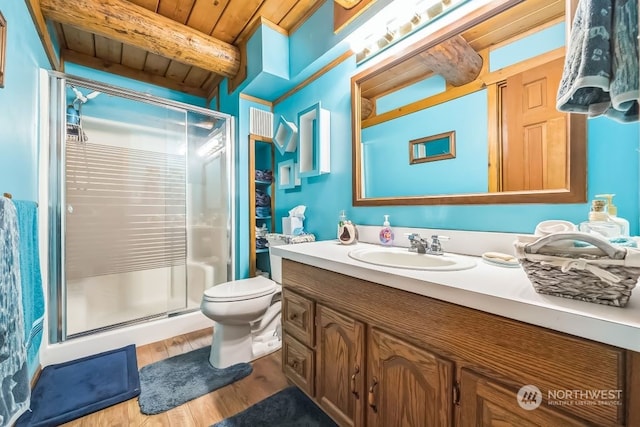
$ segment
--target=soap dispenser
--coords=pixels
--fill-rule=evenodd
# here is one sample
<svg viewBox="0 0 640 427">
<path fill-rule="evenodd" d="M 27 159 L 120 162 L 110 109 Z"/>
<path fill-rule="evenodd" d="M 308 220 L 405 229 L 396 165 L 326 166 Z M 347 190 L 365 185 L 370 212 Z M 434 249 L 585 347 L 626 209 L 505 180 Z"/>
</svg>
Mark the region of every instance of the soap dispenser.
<svg viewBox="0 0 640 427">
<path fill-rule="evenodd" d="M 581 223 L 579 226 L 579 230 L 583 232 L 595 234 L 608 238 L 620 237 L 622 234 L 622 229 L 618 223 L 610 219 L 609 215 L 605 210 L 606 204 L 605 200 L 597 199 L 592 200 L 591 210 L 588 215 L 589 220 Z"/>
<path fill-rule="evenodd" d="M 629 236 L 629 222 L 625 219 L 617 216 L 617 207 L 613 203 L 613 198 L 616 194 L 601 194 L 594 197 L 601 198 L 607 200 L 607 212 L 610 220 L 618 224 L 621 230 L 621 235 L 625 237 Z"/>
<path fill-rule="evenodd" d="M 337 238 L 340 239 L 342 228 L 347 221 L 347 218 L 344 210 L 342 210 L 340 211 L 339 220 L 337 226 Z"/>
<path fill-rule="evenodd" d="M 387 246 L 393 246 L 394 235 L 393 230 L 390 228 L 389 215 L 384 215 L 384 219 L 383 226 L 380 231 L 379 235 L 379 239 L 381 244 Z"/>
</svg>

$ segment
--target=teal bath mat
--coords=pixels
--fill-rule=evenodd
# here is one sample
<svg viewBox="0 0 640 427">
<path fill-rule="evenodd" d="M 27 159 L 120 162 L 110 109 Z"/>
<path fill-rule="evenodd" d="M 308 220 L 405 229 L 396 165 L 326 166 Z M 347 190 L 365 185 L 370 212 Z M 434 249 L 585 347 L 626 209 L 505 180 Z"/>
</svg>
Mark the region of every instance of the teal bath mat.
<svg viewBox="0 0 640 427">
<path fill-rule="evenodd" d="M 209 362 L 210 346 L 179 355 L 140 368 L 140 376 L 141 390 L 139 398 L 139 405 L 142 413 L 149 415 L 161 413 L 248 376 L 252 371 L 251 365 L 247 363 L 241 363 L 222 369 L 213 368 Z"/>
</svg>

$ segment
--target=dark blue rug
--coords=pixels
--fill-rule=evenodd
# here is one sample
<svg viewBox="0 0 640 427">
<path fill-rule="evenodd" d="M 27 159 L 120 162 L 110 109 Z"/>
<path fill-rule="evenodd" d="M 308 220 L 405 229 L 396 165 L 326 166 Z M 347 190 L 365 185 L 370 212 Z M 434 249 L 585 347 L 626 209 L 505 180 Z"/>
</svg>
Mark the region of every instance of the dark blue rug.
<svg viewBox="0 0 640 427">
<path fill-rule="evenodd" d="M 209 362 L 210 345 L 148 365 L 140 369 L 140 377 L 141 391 L 138 401 L 142 413 L 149 415 L 157 414 L 163 412 L 220 388 L 249 375 L 252 371 L 252 366 L 247 363 L 239 363 L 223 369 L 214 368 Z"/>
<path fill-rule="evenodd" d="M 27 411 L 18 420 L 15 426 L 56 426 L 137 396 L 140 392 L 135 346 L 130 345 L 125 347 L 59 364 L 47 366 L 43 369 L 31 394 L 31 411 Z"/>
<path fill-rule="evenodd" d="M 310 399 L 297 387 L 291 386 L 261 401 L 241 412 L 220 422 L 211 427 L 271 427 L 275 426 L 282 427 L 338 427 L 335 423 Z"/>
</svg>

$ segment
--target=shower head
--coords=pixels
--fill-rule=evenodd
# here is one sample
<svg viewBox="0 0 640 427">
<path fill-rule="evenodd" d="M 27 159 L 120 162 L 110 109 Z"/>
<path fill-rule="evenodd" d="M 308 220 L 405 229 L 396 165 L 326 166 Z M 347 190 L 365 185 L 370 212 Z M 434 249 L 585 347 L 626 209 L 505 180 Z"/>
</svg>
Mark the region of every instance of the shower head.
<svg viewBox="0 0 640 427">
<path fill-rule="evenodd" d="M 98 91 L 94 91 L 85 96 L 80 90 L 73 86 L 70 86 L 76 96 L 75 101 L 74 99 L 73 104 L 78 103 L 83 104 L 101 94 L 102 93 Z"/>
</svg>

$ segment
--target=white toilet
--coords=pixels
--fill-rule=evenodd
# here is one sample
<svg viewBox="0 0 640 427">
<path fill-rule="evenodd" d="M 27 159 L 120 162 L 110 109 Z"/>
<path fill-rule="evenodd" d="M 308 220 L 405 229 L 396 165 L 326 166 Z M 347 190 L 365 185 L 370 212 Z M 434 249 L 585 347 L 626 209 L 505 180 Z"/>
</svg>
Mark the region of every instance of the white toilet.
<svg viewBox="0 0 640 427">
<path fill-rule="evenodd" d="M 203 314 L 214 321 L 213 338 L 209 360 L 213 367 L 224 368 L 237 363 L 248 362 L 277 350 L 281 347 L 281 300 L 281 257 L 270 254 L 270 260 L 273 280 L 260 276 L 223 283 L 206 289 L 201 302 L 201 310 Z"/>
</svg>

